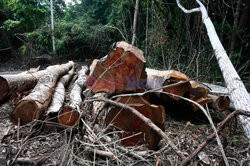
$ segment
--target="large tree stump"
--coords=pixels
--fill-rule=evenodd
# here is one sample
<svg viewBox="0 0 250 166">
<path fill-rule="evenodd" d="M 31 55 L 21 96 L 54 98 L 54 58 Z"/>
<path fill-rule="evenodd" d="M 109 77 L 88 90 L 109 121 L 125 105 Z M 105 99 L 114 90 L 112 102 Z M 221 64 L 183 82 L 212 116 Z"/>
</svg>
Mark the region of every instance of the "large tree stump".
<svg viewBox="0 0 250 166">
<path fill-rule="evenodd" d="M 87 83 L 87 77 L 86 73 L 88 72 L 88 67 L 86 66 L 82 66 L 82 68 L 78 73 L 78 79 L 76 80 L 70 93 L 70 105 L 64 107 L 59 113 L 58 119 L 59 123 L 64 125 L 67 126 L 73 126 L 78 122 L 80 114 L 79 110 L 81 109 L 82 105 L 82 92 L 85 87 L 86 89 Z"/>
<path fill-rule="evenodd" d="M 118 135 L 123 139 L 122 142 L 123 144 L 129 146 L 144 144 L 148 144 L 149 149 L 156 149 L 157 146 L 161 138 L 156 132 L 155 132 L 146 124 L 138 117 L 129 111 L 115 107 L 111 107 L 106 118 L 106 123 L 108 126 L 111 122 L 115 127 L 124 131 L 124 133 Z M 115 100 L 118 102 L 122 102 L 120 103 L 126 104 L 134 108 L 146 117 L 152 120 L 153 124 L 154 123 L 163 130 L 164 130 L 165 115 L 165 111 L 163 106 L 157 106 L 150 103 L 143 97 L 139 96 L 127 96 L 125 97 L 120 97 Z M 137 134 L 141 132 L 143 133 L 139 134 Z M 130 137 L 131 138 L 126 138 L 126 137 Z"/>
<path fill-rule="evenodd" d="M 91 68 L 90 77 L 88 80 L 90 86 L 88 88 L 92 89 L 93 93 L 104 92 L 111 94 L 117 94 L 127 92 L 129 91 L 134 92 L 139 89 L 144 89 L 146 84 L 145 59 L 141 50 L 125 42 L 119 42 L 114 50 L 110 51 L 106 57 L 100 60 L 94 60 Z"/>
<path fill-rule="evenodd" d="M 22 125 L 26 124 L 30 122 L 34 119 L 39 119 L 40 116 L 44 113 L 48 106 L 51 100 L 58 78 L 67 73 L 74 65 L 75 64 L 71 61 L 66 64 L 52 66 L 47 68 L 46 71 L 47 72 L 44 76 L 40 77 L 38 82 L 37 84 L 29 95 L 23 98 L 16 106 L 10 116 L 10 119 L 13 124 L 17 125 L 20 118 L 20 125 Z"/>
</svg>

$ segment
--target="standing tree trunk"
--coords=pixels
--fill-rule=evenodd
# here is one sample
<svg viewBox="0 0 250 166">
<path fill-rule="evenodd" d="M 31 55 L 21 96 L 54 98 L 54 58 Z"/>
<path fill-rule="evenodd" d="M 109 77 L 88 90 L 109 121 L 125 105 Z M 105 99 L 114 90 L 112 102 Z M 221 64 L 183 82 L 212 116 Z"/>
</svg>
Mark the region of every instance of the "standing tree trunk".
<svg viewBox="0 0 250 166">
<path fill-rule="evenodd" d="M 139 0 L 136 0 L 135 10 L 134 15 L 133 26 L 133 30 L 132 43 L 130 44 L 134 45 L 135 44 L 136 36 L 137 21 L 139 8 Z"/>
<path fill-rule="evenodd" d="M 149 12 L 149 4 L 148 3 L 150 2 L 147 2 L 147 6 L 146 21 L 146 32 L 145 47 L 145 57 L 147 60 L 148 48 L 148 26 Z"/>
<path fill-rule="evenodd" d="M 234 52 L 236 42 L 237 38 L 238 25 L 240 12 L 242 4 L 242 0 L 239 0 L 237 6 L 234 18 L 233 29 L 232 40 L 231 38 L 230 53 L 229 52 L 230 59 L 231 57 Z"/>
<path fill-rule="evenodd" d="M 199 7 L 194 9 L 188 10 L 183 7 L 180 3 L 179 0 L 177 0 L 177 3 L 180 8 L 186 13 L 201 12 L 202 16 L 202 20 L 206 27 L 208 35 L 216 57 L 220 68 L 222 72 L 228 90 L 230 94 L 230 99 L 237 110 L 243 110 L 250 111 L 250 98 L 246 89 L 243 83 L 231 62 L 222 44 L 219 39 L 213 24 L 211 20 L 208 15 L 207 11 L 204 5 L 198 0 L 195 1 L 199 4 Z M 250 118 L 247 118 L 243 116 L 239 116 L 241 121 L 250 143 Z"/>
<path fill-rule="evenodd" d="M 54 21 L 53 6 L 53 0 L 50 0 L 51 14 L 51 31 L 52 35 L 51 33 L 52 39 L 52 44 L 53 50 L 53 54 L 55 54 L 55 44 L 54 29 Z"/>
</svg>

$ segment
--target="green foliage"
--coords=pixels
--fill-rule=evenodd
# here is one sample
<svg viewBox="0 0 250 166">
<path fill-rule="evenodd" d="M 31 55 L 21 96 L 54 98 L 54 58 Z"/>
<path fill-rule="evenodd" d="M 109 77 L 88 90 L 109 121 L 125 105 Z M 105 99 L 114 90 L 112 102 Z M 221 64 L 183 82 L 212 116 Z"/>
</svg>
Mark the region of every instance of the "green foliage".
<svg viewBox="0 0 250 166">
<path fill-rule="evenodd" d="M 18 21 L 7 19 L 9 20 L 7 20 L 2 24 L 4 25 L 0 27 L 3 28 L 7 30 L 8 31 L 9 31 L 16 27 L 20 24 L 20 21 Z"/>
<path fill-rule="evenodd" d="M 138 21 L 136 46 L 143 50 L 147 49 L 146 59 L 149 67 L 160 69 L 175 69 L 186 73 L 191 77 L 199 75 L 204 75 L 211 81 L 222 81 L 221 74 L 205 29 L 199 14 L 192 14 L 188 15 L 182 12 L 177 6 L 175 0 L 168 1 L 164 0 L 150 1 L 152 0 L 141 0 Z M 131 41 L 132 37 L 132 29 L 135 0 L 74 0 L 74 4 L 66 5 L 64 0 L 53 0 L 54 6 L 56 51 L 58 58 L 76 59 L 93 58 L 104 56 L 113 47 L 115 42 L 122 40 Z M 52 54 L 50 11 L 49 0 L 2 0 L 0 3 L 0 13 L 8 13 L 6 18 L 0 24 L 4 32 L 7 32 L 7 36 L 12 40 L 16 33 L 22 34 L 24 41 L 28 43 L 41 54 Z M 227 6 L 229 0 L 223 1 L 215 1 L 206 4 L 208 9 L 208 13 L 211 18 L 227 52 L 229 53 L 232 35 L 236 33 L 233 27 L 233 19 L 234 15 L 231 8 Z M 240 42 L 236 42 L 236 47 L 231 59 L 235 66 L 239 67 L 248 60 L 250 37 L 249 28 L 236 29 Z M 182 0 L 182 4 L 189 9 L 197 6 L 195 1 Z M 23 44 L 19 42 L 16 47 L 21 47 L 24 51 Z M 249 73 L 243 72 L 241 76 L 247 77 Z M 146 38 L 146 27 L 148 27 L 147 32 L 147 41 Z M 147 11 L 149 16 L 147 21 Z M 25 51 L 20 53 L 25 54 Z"/>
</svg>

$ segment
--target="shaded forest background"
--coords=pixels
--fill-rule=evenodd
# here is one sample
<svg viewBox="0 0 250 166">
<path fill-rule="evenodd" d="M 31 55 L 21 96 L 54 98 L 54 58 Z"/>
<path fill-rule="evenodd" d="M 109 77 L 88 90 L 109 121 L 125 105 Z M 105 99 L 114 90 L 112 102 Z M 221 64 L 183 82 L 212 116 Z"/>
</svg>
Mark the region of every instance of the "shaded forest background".
<svg viewBox="0 0 250 166">
<path fill-rule="evenodd" d="M 135 4 L 135 0 L 73 0 L 74 3 L 65 4 L 64 0 L 54 0 L 55 32 L 56 54 L 54 55 L 52 49 L 51 31 L 50 10 L 50 4 L 49 0 L 0 0 L 0 55 L 1 63 L 7 63 L 11 60 L 16 62 L 18 59 L 24 65 L 31 66 L 33 58 L 41 56 L 52 57 L 56 61 L 64 61 L 72 59 L 78 61 L 103 57 L 115 44 L 118 41 L 124 40 L 131 43 L 134 12 Z M 200 13 L 188 15 L 182 12 L 177 6 L 175 0 L 140 0 L 139 11 L 137 26 L 137 35 L 135 45 L 143 51 L 146 58 L 148 67 L 159 69 L 173 69 L 178 70 L 192 77 L 203 75 L 205 79 L 211 82 L 222 82 L 222 76 L 207 35 L 206 30 L 202 22 Z M 229 55 L 231 60 L 239 74 L 245 83 L 250 81 L 250 20 L 250 0 L 203 0 L 206 6 L 210 17 L 214 24 L 220 39 Z M 182 3 L 186 8 L 192 8 L 196 6 L 196 1 L 183 0 Z"/>
</svg>

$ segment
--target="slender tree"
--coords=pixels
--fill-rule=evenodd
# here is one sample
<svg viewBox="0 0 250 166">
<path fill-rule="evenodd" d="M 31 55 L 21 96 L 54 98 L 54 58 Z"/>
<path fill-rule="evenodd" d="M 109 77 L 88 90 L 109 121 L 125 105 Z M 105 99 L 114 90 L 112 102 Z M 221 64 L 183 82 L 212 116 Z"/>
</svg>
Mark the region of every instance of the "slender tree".
<svg viewBox="0 0 250 166">
<path fill-rule="evenodd" d="M 136 37 L 136 35 L 137 21 L 139 9 L 139 0 L 136 0 L 135 9 L 134 15 L 133 26 L 133 32 L 132 41 L 132 45 L 136 44 L 135 43 Z"/>
<path fill-rule="evenodd" d="M 54 21 L 53 6 L 53 0 L 50 0 L 51 14 L 51 30 L 52 40 L 53 54 L 55 54 L 55 44 L 54 29 Z"/>
<path fill-rule="evenodd" d="M 233 33 L 231 41 L 230 50 L 229 56 L 232 57 L 233 52 L 234 54 L 235 45 L 237 38 L 237 31 L 239 19 L 241 7 L 242 5 L 242 0 L 239 0 L 237 4 L 236 11 L 234 17 L 233 29 Z"/>
</svg>

